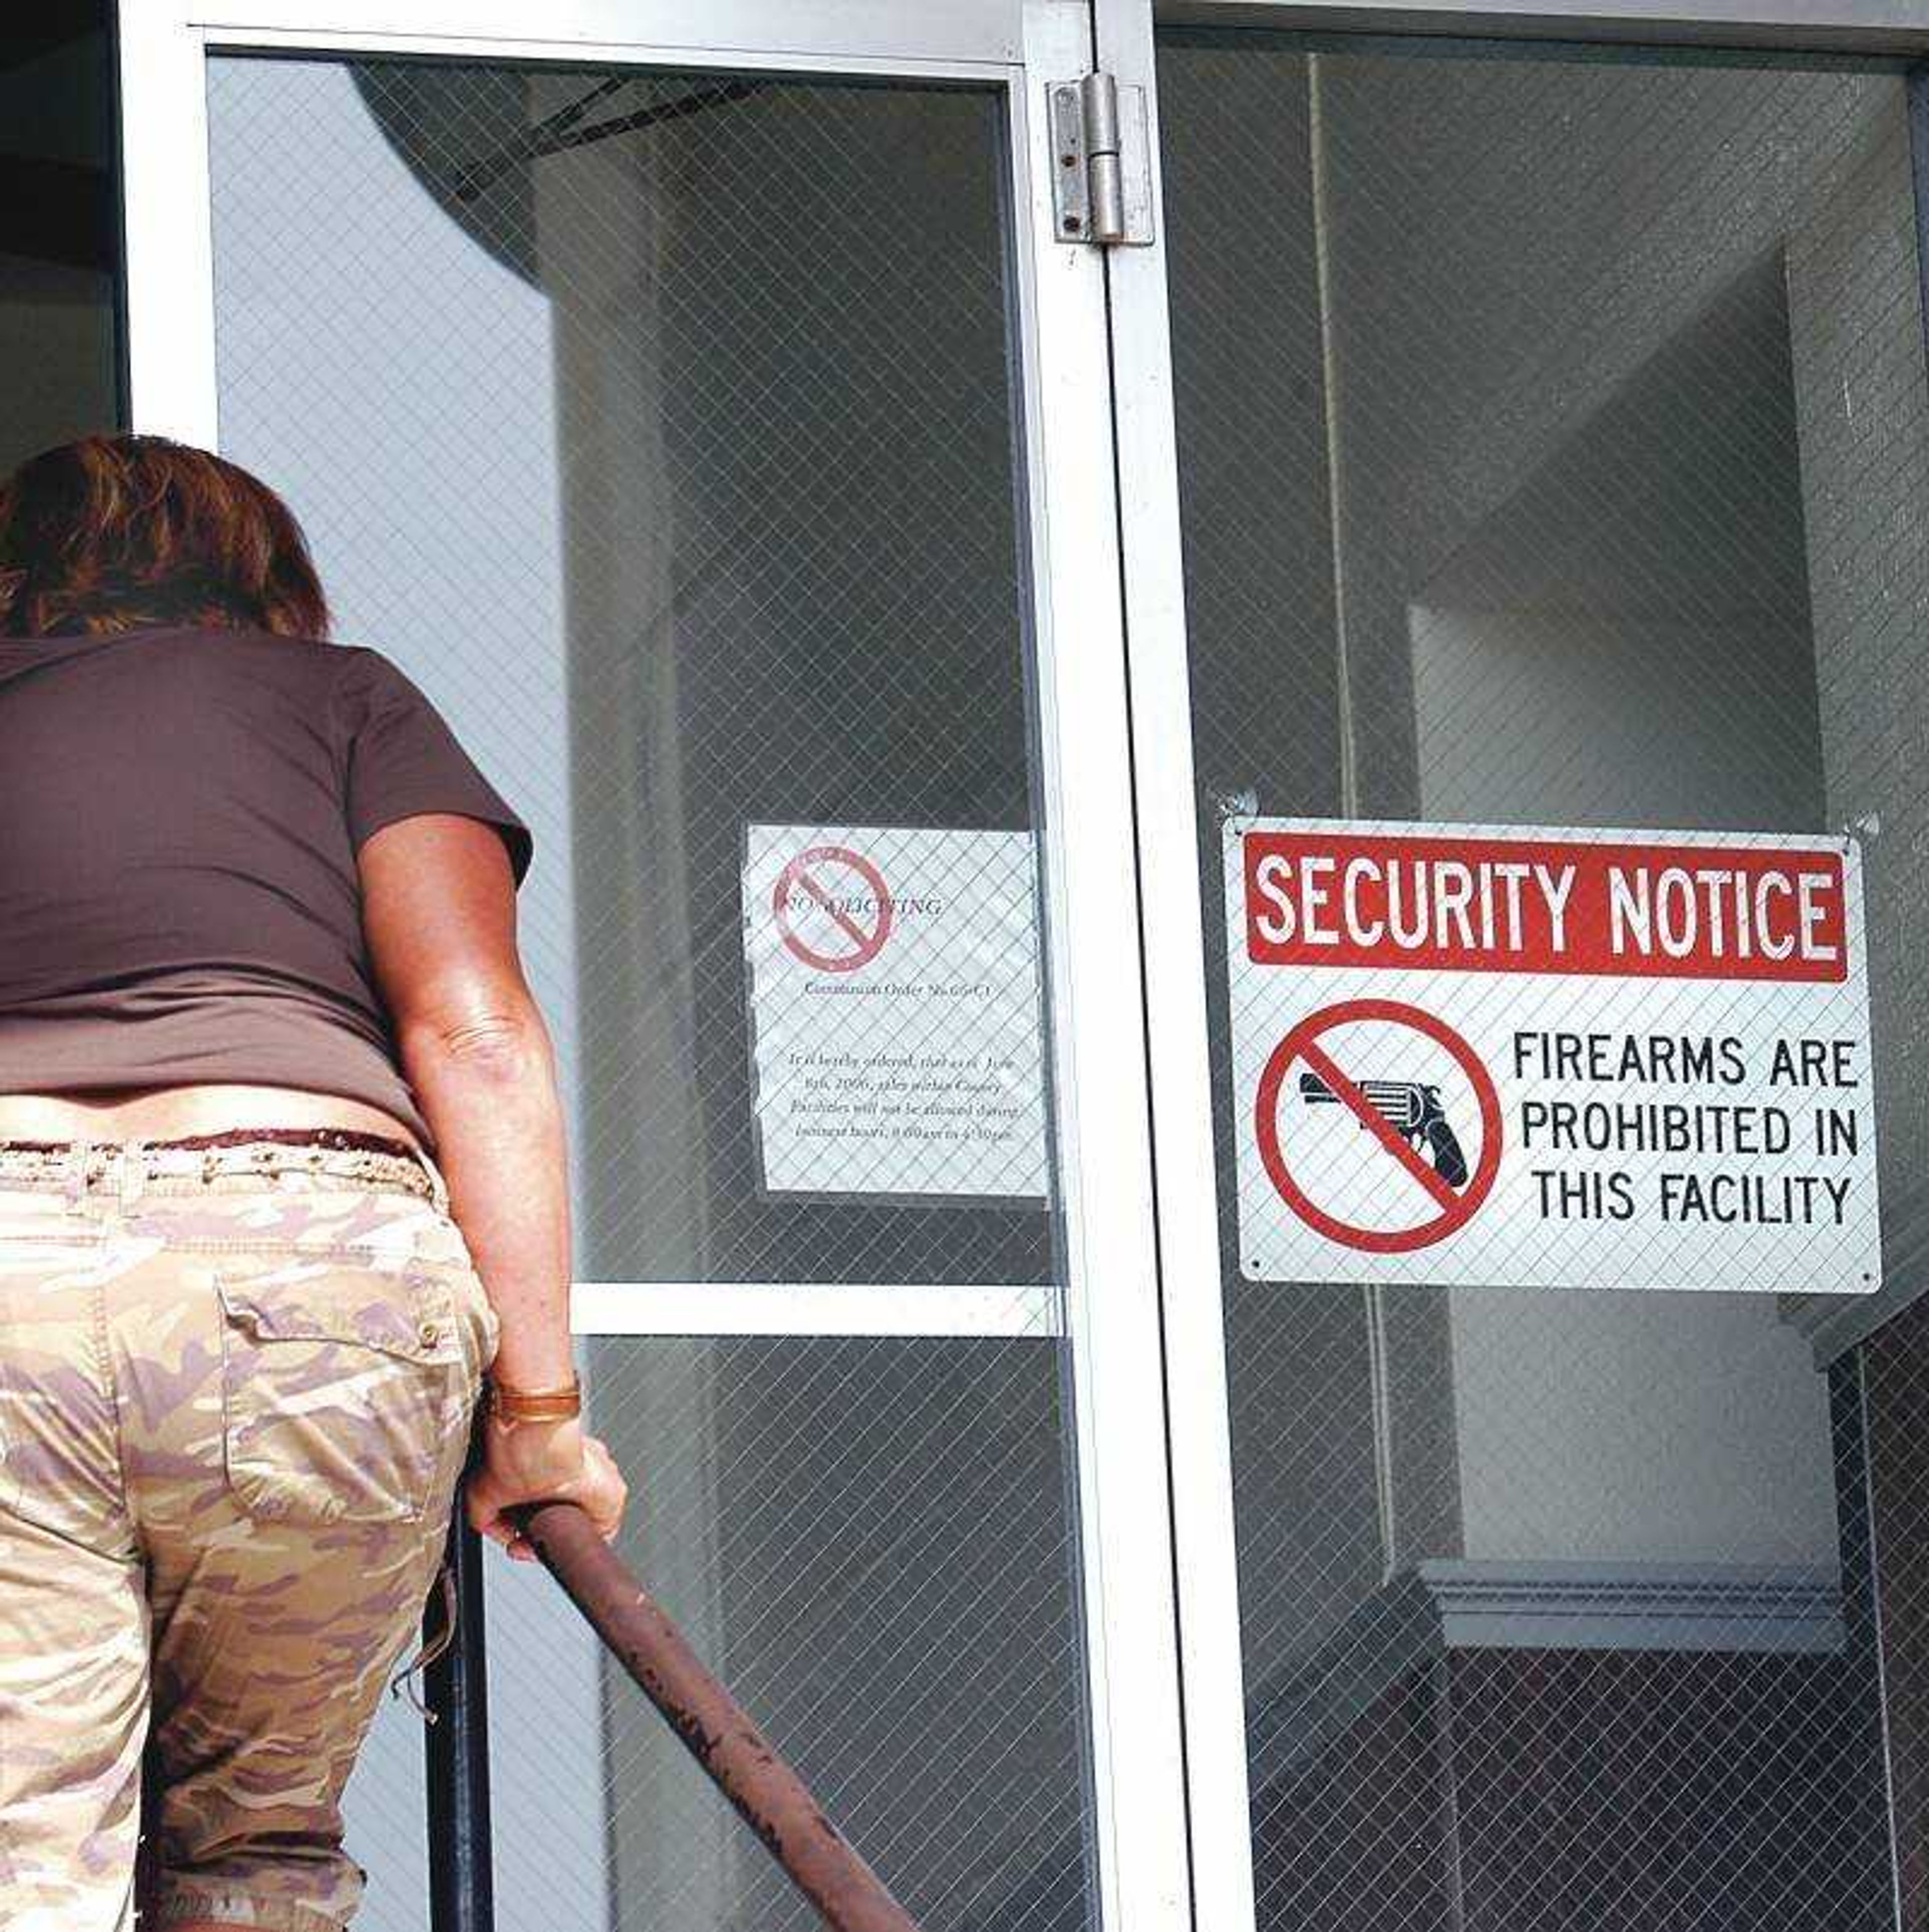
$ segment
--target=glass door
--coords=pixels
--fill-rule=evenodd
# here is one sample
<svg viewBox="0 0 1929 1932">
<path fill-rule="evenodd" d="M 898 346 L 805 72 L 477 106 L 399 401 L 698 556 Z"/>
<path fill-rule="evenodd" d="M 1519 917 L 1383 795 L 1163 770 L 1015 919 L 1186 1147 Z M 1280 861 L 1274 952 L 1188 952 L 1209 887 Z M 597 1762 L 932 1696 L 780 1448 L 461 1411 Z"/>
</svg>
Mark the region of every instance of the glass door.
<svg viewBox="0 0 1929 1932">
<path fill-rule="evenodd" d="M 1879 1562 L 1883 1431 L 1919 1412 L 1921 1185 L 1923 651 L 1929 428 L 1918 239 L 1920 85 L 1891 58 L 1169 28 L 1122 7 L 1104 62 L 1156 98 L 1163 248 L 1113 257 L 1134 709 L 1149 987 L 1200 1923 L 1217 1931 L 1742 1926 L 1788 1932 L 1889 1927 L 1913 1882 L 1891 1808 L 1910 1799 L 1920 1483 L 1893 1492 L 1896 1564 Z M 1850 885 L 1843 971 L 1798 996 L 1749 960 L 1681 950 L 1695 977 L 1462 962 L 1506 929 L 1507 903 L 1478 896 L 1529 836 L 1595 861 L 1710 853 L 1733 880 L 1764 854 L 1809 850 Z M 1410 892 L 1466 864 L 1465 926 L 1388 898 L 1389 854 Z M 1414 1011 L 1505 1050 L 1484 1090 Z M 1847 1057 L 1813 1088 L 1794 1073 L 1804 1034 Z M 1428 956 L 1387 968 L 1402 923 Z"/>
<path fill-rule="evenodd" d="M 123 10 L 134 425 L 214 445 L 283 490 L 305 526 L 346 640 L 380 647 L 423 684 L 535 829 L 538 856 L 520 902 L 525 952 L 568 1082 L 580 1278 L 574 1306 L 593 1420 L 634 1472 L 625 1553 L 931 1932 L 1183 1925 L 1188 1895 L 1158 1337 L 1101 261 L 1053 242 L 1044 87 L 1089 64 L 1085 11 L 1061 5 L 686 7 L 583 0 L 524 6 L 250 3 Z M 505 1928 L 801 1928 L 808 1914 L 540 1574 L 488 1568 L 498 1922 Z M 419 1737 L 398 1706 L 352 1787 L 351 1847 L 370 1869 L 373 1926 L 422 1924 Z"/>
</svg>

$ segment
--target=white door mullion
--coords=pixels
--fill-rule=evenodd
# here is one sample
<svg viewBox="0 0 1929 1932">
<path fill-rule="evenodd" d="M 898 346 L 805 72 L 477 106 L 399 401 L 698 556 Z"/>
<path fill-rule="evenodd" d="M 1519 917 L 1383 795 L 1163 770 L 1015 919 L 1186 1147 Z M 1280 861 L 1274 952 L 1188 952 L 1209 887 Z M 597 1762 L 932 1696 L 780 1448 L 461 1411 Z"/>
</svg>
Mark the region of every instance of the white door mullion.
<svg viewBox="0 0 1929 1932">
<path fill-rule="evenodd" d="M 1203 976 L 1203 926 L 1183 579 L 1152 0 L 1095 0 L 1098 62 L 1119 83 L 1145 89 L 1156 232 L 1153 246 L 1113 248 L 1108 256 L 1116 424 L 1140 887 L 1146 905 L 1158 909 L 1143 932 L 1173 1480 L 1192 1858 L 1197 1932 L 1252 1932 L 1256 1915 L 1208 1019 Z"/>
<path fill-rule="evenodd" d="M 1092 65 L 1091 19 L 1086 7 L 1032 0 L 1027 10 L 1027 76 L 1014 120 L 1014 177 L 1020 184 L 1020 295 L 1027 309 L 1026 430 L 1038 611 L 1037 667 L 1049 994 L 1065 1240 L 1066 1322 L 1071 1335 L 1099 1874 L 1104 1926 L 1137 1932 L 1189 1932 L 1191 1919 L 1176 1658 L 1144 1030 L 1119 553 L 1102 255 L 1058 242 L 1053 188 L 1057 158 L 1045 110 L 1047 84 L 1077 77 Z"/>
<path fill-rule="evenodd" d="M 645 1337 L 789 1336 L 792 1337 L 1059 1337 L 1064 1333 L 1062 1292 L 1056 1286 L 1014 1284 L 984 1286 L 949 1283 L 752 1282 L 715 1281 L 578 1282 L 571 1297 L 572 1331 L 580 1335 Z"/>
</svg>

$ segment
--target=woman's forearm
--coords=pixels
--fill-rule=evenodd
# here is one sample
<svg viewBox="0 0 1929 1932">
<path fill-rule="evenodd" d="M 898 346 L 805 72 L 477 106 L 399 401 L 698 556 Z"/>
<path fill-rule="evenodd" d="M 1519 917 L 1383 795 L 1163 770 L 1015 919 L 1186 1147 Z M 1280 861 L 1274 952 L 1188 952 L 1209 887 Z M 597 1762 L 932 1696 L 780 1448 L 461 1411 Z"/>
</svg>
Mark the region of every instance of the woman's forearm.
<svg viewBox="0 0 1929 1932">
<path fill-rule="evenodd" d="M 538 1013 L 421 1029 L 401 1042 L 407 1074 L 436 1140 L 436 1160 L 449 1186 L 450 1206 L 502 1327 L 495 1371 L 510 1386 L 548 1387 L 568 1381 L 573 1367 L 568 1318 L 571 1250 L 562 1117 L 551 1043 Z"/>
</svg>

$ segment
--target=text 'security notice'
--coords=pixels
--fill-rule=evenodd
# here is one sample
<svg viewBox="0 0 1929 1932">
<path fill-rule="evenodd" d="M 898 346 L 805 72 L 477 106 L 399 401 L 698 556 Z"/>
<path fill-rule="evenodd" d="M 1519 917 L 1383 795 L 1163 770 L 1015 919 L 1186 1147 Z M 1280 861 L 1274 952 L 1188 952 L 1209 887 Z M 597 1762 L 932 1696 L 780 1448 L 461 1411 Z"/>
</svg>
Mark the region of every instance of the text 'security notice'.
<svg viewBox="0 0 1929 1932">
<path fill-rule="evenodd" d="M 966 1197 L 1041 1201 L 1047 1177 L 1032 835 L 1020 831 L 750 824 L 746 827 L 741 903 L 750 1027 L 753 1121 L 762 1186 L 770 1192 L 909 1200 Z"/>
<path fill-rule="evenodd" d="M 1767 835 L 1563 831 L 1235 818 L 1225 825 L 1225 877 L 1242 1268 L 1254 1280 L 1824 1294 L 1868 1293 L 1880 1285 L 1880 1227 L 1860 863 L 1852 841 Z"/>
</svg>

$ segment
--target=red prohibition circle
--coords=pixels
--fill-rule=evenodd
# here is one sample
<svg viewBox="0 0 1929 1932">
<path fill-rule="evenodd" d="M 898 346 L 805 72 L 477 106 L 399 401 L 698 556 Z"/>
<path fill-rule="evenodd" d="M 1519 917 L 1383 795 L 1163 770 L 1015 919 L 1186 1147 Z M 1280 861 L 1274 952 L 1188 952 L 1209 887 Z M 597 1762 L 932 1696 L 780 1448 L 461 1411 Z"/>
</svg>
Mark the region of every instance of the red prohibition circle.
<svg viewBox="0 0 1929 1932">
<path fill-rule="evenodd" d="M 894 902 L 882 874 L 872 862 L 849 848 L 827 844 L 807 848 L 788 863 L 777 880 L 773 892 L 772 909 L 783 945 L 805 964 L 825 972 L 848 972 L 857 970 L 878 956 L 888 937 L 893 925 Z M 803 880 L 808 895 L 829 909 L 828 897 L 807 877 L 807 868 L 813 863 L 829 861 L 841 863 L 855 869 L 871 888 L 879 908 L 876 930 L 867 932 L 854 920 L 834 910 L 831 916 L 857 942 L 855 951 L 842 955 L 823 954 L 807 944 L 792 930 L 789 922 L 787 902 L 792 887 Z"/>
<path fill-rule="evenodd" d="M 1255 1129 L 1263 1164 L 1277 1192 L 1300 1218 L 1332 1241 L 1369 1252 L 1409 1252 L 1433 1244 L 1463 1226 L 1487 1196 L 1497 1175 L 1501 1157 L 1502 1115 L 1499 1096 L 1490 1074 L 1465 1039 L 1439 1019 L 1417 1007 L 1389 1000 L 1363 999 L 1343 1002 L 1316 1011 L 1298 1022 L 1272 1051 L 1260 1077 L 1255 1104 Z M 1291 1064 L 1321 1035 L 1338 1026 L 1358 1021 L 1380 1021 L 1411 1028 L 1444 1048 L 1466 1076 L 1477 1098 L 1481 1126 L 1481 1150 L 1477 1167 L 1459 1196 L 1436 1216 L 1409 1228 L 1388 1230 L 1358 1227 L 1320 1208 L 1293 1179 L 1278 1138 L 1278 1094 Z"/>
</svg>

